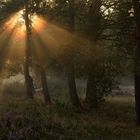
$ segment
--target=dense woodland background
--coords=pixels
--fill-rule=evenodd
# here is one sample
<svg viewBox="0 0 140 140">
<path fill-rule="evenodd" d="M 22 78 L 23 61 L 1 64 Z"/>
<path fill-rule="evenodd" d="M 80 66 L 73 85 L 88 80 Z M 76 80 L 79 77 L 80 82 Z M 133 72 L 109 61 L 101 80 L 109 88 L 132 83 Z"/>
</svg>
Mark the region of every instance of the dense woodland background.
<svg viewBox="0 0 140 140">
<path fill-rule="evenodd" d="M 105 140 L 126 139 L 139 140 L 140 138 L 140 44 L 140 0 L 0 0 L 0 78 L 1 82 L 0 91 L 0 140 L 57 140 L 94 140 Z M 125 93 L 122 89 L 123 83 L 132 87 L 130 91 L 126 90 Z"/>
</svg>

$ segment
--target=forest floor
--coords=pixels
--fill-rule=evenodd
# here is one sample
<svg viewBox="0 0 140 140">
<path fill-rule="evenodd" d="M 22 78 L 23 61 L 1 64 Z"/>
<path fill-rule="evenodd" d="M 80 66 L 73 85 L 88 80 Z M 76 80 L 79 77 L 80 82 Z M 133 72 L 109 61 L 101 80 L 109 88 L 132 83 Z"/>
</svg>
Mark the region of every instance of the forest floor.
<svg viewBox="0 0 140 140">
<path fill-rule="evenodd" d="M 75 112 L 72 107 L 68 104 L 57 102 L 49 106 L 45 106 L 41 99 L 35 99 L 34 101 L 30 100 L 11 98 L 7 98 L 1 97 L 0 102 L 0 140 L 8 140 L 6 139 L 15 140 L 140 140 L 140 126 L 137 126 L 135 121 L 134 96 L 115 96 L 113 97 L 107 97 L 105 101 L 99 108 L 97 112 L 93 111 L 89 113 L 90 112 L 79 113 Z"/>
</svg>

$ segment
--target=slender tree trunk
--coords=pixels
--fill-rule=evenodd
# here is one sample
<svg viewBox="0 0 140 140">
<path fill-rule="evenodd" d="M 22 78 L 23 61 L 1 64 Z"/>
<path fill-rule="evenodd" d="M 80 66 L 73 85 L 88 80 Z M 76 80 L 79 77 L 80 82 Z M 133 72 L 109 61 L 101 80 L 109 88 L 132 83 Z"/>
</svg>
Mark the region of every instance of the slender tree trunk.
<svg viewBox="0 0 140 140">
<path fill-rule="evenodd" d="M 89 69 L 87 77 L 87 82 L 86 91 L 86 95 L 85 102 L 89 108 L 89 109 L 93 109 L 93 108 L 97 110 L 98 108 L 98 97 L 97 93 L 98 95 L 96 88 L 96 84 L 97 84 L 95 80 L 95 76 L 96 72 L 95 74 L 93 70 L 94 68 L 94 64 L 93 66 L 92 60 L 89 61 L 92 61 L 88 63 L 89 67 L 88 65 Z M 93 48 L 90 48 L 90 54 L 89 54 L 92 58 Z M 96 46 L 96 41 L 94 43 Z"/>
<path fill-rule="evenodd" d="M 41 80 L 43 91 L 45 102 L 45 104 L 50 104 L 51 102 L 51 101 L 48 88 L 47 80 L 46 73 L 43 67 L 41 65 L 40 68 Z"/>
<path fill-rule="evenodd" d="M 31 59 L 30 61 L 31 53 L 31 47 L 30 49 L 31 45 L 31 28 L 29 16 L 29 4 L 28 0 L 24 0 L 25 2 L 25 17 L 26 33 L 26 45 L 25 54 L 25 58 L 24 71 L 25 81 L 27 92 L 27 97 L 29 98 L 33 98 L 34 89 L 32 77 L 30 76 L 29 69 L 30 63 Z"/>
<path fill-rule="evenodd" d="M 89 38 L 90 38 L 93 43 L 94 41 L 94 46 L 96 46 L 99 34 L 98 36 L 98 34 L 100 26 L 99 27 L 100 23 L 100 14 L 101 0 L 93 0 L 89 10 Z M 97 109 L 98 105 L 98 100 L 96 91 L 96 87 L 95 78 L 93 72 L 93 66 L 92 62 L 88 62 L 90 63 L 88 64 L 90 68 L 89 72 L 88 73 L 87 86 L 86 93 L 86 97 L 85 101 L 91 109 L 92 108 L 93 108 Z M 90 51 L 92 57 L 93 50 L 91 46 Z"/>
<path fill-rule="evenodd" d="M 75 74 L 74 63 L 73 58 L 71 58 L 71 62 L 69 63 L 69 67 L 67 71 L 68 71 L 68 79 L 69 91 L 72 105 L 78 108 L 80 107 L 81 109 L 81 106 L 79 98 L 77 94 L 76 84 L 75 79 Z"/>
<path fill-rule="evenodd" d="M 135 56 L 135 104 L 137 119 L 137 121 L 140 125 L 140 37 L 137 41 L 137 46 Z M 139 30 L 139 36 L 140 34 L 140 28 Z"/>
<path fill-rule="evenodd" d="M 95 87 L 96 87 L 95 84 L 96 84 L 94 79 L 94 75 L 90 74 L 87 81 L 86 97 L 85 101 L 89 108 L 90 109 L 94 108 L 97 109 L 98 107 L 98 102 L 97 95 Z"/>
<path fill-rule="evenodd" d="M 137 119 L 138 124 L 140 124 L 140 40 L 139 43 L 137 45 L 137 50 L 136 48 L 137 53 L 135 57 L 136 57 L 135 60 L 135 72 L 134 76 L 135 84 L 135 107 L 136 111 Z"/>
<path fill-rule="evenodd" d="M 72 47 L 70 51 L 71 53 L 69 57 L 71 58 L 67 59 L 70 61 L 68 61 L 68 65 L 69 65 L 67 69 L 68 79 L 69 91 L 72 105 L 76 107 L 77 108 L 81 108 L 81 106 L 79 98 L 77 94 L 77 91 L 75 79 L 75 75 L 74 60 L 74 48 Z M 73 33 L 75 26 L 75 0 L 71 0 L 70 3 L 70 14 L 71 12 L 70 17 L 70 24 L 69 22 L 70 29 L 69 27 L 70 31 L 71 32 Z"/>
<path fill-rule="evenodd" d="M 140 124 L 140 4 L 139 0 L 133 0 L 133 5 L 135 14 L 136 26 L 136 33 L 137 45 L 135 51 L 135 104 L 137 119 L 138 124 Z"/>
</svg>

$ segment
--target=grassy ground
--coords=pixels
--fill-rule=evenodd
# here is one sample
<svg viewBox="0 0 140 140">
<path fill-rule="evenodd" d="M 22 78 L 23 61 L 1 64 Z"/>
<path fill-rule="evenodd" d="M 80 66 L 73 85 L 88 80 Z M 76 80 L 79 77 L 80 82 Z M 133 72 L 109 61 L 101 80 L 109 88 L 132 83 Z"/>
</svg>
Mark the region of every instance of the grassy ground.
<svg viewBox="0 0 140 140">
<path fill-rule="evenodd" d="M 41 101 L 37 99 L 33 101 L 29 100 L 13 99 L 11 97 L 8 99 L 1 97 L 0 102 L 0 140 L 7 140 L 8 138 L 11 140 L 140 140 L 140 127 L 136 125 L 135 121 L 134 98 L 131 96 L 117 96 L 115 97 L 110 97 L 106 98 L 106 102 L 102 104 L 97 112 L 92 112 L 78 113 L 74 112 L 70 105 L 58 102 L 47 107 Z"/>
</svg>

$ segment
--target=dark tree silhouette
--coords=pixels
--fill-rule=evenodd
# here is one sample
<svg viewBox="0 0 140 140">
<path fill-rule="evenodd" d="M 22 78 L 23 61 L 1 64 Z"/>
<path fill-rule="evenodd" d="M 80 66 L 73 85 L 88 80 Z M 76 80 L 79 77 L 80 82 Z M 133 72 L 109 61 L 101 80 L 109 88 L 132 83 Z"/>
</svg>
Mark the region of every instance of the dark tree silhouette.
<svg viewBox="0 0 140 140">
<path fill-rule="evenodd" d="M 74 50 L 73 45 L 71 49 L 70 47 L 70 54 L 68 60 L 67 70 L 68 78 L 69 91 L 72 105 L 76 107 L 77 108 L 81 108 L 81 106 L 79 98 L 77 94 L 76 84 L 75 79 L 75 75 L 74 60 L 74 52 L 75 54 Z M 70 17 L 69 28 L 71 32 L 74 32 L 75 28 L 75 0 L 71 0 L 70 3 Z"/>
<path fill-rule="evenodd" d="M 92 0 L 92 3 L 89 10 L 89 18 L 88 16 L 89 24 L 89 37 L 94 43 L 94 45 L 96 45 L 98 40 L 98 33 L 100 29 L 100 12 L 101 4 L 101 0 Z M 93 67 L 92 60 L 91 61 L 88 65 L 89 65 L 89 69 L 87 83 L 86 98 L 86 102 L 89 106 L 91 108 L 96 108 L 97 110 L 98 102 L 96 90 L 96 86 L 95 86 L 96 84 L 93 71 Z M 90 47 L 91 57 L 92 55 L 93 51 L 94 53 L 93 47 Z"/>
<path fill-rule="evenodd" d="M 27 92 L 27 97 L 29 98 L 33 98 L 34 88 L 33 84 L 33 80 L 31 76 L 30 75 L 29 70 L 31 58 L 31 22 L 29 18 L 30 9 L 29 8 L 29 2 L 28 0 L 24 0 L 25 2 L 25 17 L 26 33 L 26 45 L 25 56 L 26 54 L 25 58 L 24 71 L 25 81 Z"/>
<path fill-rule="evenodd" d="M 137 45 L 135 51 L 135 103 L 136 107 L 137 121 L 139 125 L 140 123 L 140 4 L 139 0 L 133 0 L 133 4 L 135 17 L 136 25 L 136 33 Z"/>
</svg>

